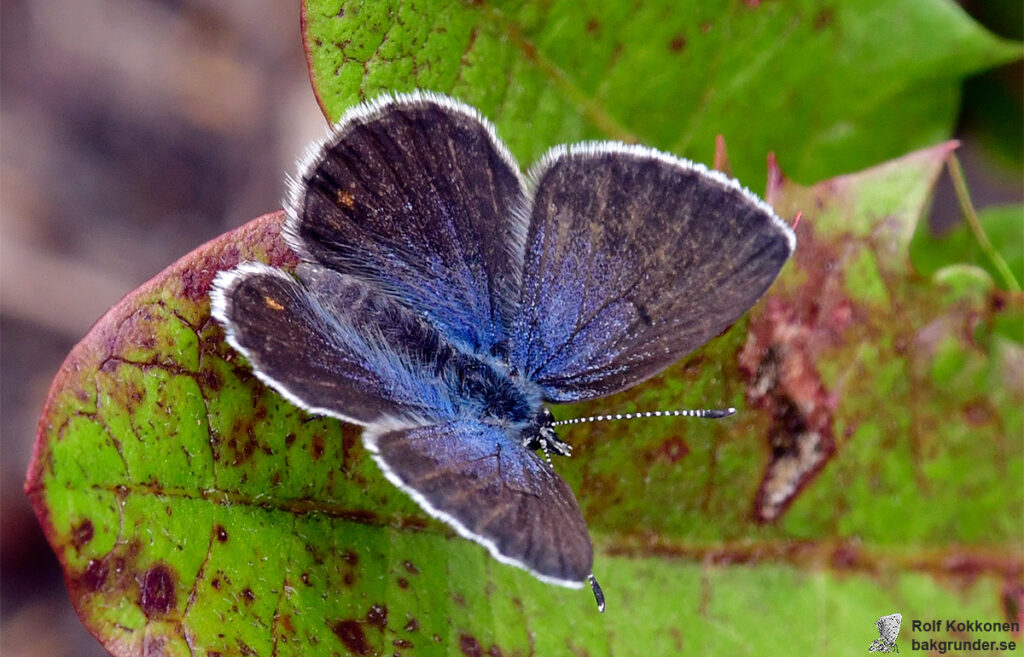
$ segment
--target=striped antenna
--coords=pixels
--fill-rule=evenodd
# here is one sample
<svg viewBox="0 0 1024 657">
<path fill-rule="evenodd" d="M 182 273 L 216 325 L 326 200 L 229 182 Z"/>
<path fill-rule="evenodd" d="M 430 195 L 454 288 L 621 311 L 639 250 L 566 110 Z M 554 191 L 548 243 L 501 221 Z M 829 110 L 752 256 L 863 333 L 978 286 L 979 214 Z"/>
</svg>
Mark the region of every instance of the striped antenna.
<svg viewBox="0 0 1024 657">
<path fill-rule="evenodd" d="M 693 417 L 713 419 L 725 418 L 736 413 L 736 409 L 731 407 L 724 409 L 671 410 L 665 411 L 649 411 L 645 412 L 602 415 L 571 419 L 554 422 L 552 426 L 558 426 L 571 425 L 592 422 L 661 417 Z"/>
</svg>

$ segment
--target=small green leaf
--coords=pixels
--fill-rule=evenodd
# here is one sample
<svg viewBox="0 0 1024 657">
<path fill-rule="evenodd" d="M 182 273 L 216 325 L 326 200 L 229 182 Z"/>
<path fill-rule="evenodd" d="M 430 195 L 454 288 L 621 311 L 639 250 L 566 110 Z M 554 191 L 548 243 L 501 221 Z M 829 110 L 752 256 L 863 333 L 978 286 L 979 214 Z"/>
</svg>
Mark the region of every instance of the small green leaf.
<svg viewBox="0 0 1024 657">
<path fill-rule="evenodd" d="M 953 265 L 973 265 L 986 271 L 1000 288 L 1006 289 L 1006 283 L 1001 273 L 986 254 L 966 224 L 961 223 L 944 235 L 934 236 L 925 224 L 918 230 L 911 245 L 911 256 L 915 267 L 921 274 L 929 276 L 946 267 Z M 987 208 L 978 213 L 979 222 L 989 240 L 1004 260 L 1018 282 L 1024 282 L 1024 204 L 1012 204 Z"/>
</svg>

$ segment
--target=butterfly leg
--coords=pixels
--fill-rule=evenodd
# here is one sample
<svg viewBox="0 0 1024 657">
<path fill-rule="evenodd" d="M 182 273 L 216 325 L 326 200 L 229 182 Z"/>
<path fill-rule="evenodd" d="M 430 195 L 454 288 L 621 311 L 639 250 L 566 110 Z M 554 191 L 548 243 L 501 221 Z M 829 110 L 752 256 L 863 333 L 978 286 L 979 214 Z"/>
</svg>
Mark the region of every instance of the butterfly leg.
<svg viewBox="0 0 1024 657">
<path fill-rule="evenodd" d="M 547 463 L 553 470 L 553 463 L 546 442 L 542 442 L 541 447 L 545 457 Z"/>
</svg>

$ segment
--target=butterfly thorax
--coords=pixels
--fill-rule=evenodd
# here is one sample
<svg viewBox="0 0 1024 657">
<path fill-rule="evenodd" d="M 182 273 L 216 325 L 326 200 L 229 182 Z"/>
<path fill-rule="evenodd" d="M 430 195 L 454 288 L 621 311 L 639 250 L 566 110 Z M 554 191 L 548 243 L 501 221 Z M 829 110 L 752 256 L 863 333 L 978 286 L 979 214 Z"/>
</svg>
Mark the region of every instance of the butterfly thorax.
<svg viewBox="0 0 1024 657">
<path fill-rule="evenodd" d="M 461 353 L 447 359 L 447 364 L 456 371 L 457 391 L 452 397 L 470 405 L 486 423 L 503 426 L 512 431 L 518 431 L 521 443 L 526 448 L 533 451 L 541 450 L 567 456 L 571 454 L 571 446 L 559 439 L 555 432 L 553 415 L 541 402 L 540 394 L 533 385 L 503 366 L 502 362 L 491 362 Z"/>
</svg>

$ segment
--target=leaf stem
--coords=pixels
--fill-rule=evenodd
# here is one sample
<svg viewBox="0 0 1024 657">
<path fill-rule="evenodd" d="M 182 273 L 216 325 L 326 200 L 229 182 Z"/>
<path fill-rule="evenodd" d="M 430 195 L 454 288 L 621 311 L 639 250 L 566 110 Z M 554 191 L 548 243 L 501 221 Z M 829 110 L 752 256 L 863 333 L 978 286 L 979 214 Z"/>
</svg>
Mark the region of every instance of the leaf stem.
<svg viewBox="0 0 1024 657">
<path fill-rule="evenodd" d="M 947 164 L 962 213 L 978 243 L 1002 277 L 1008 289 L 1014 292 L 1021 292 L 1020 284 L 1003 258 L 994 247 L 982 227 L 976 211 L 972 203 L 962 167 L 955 154 L 951 154 Z"/>
</svg>

